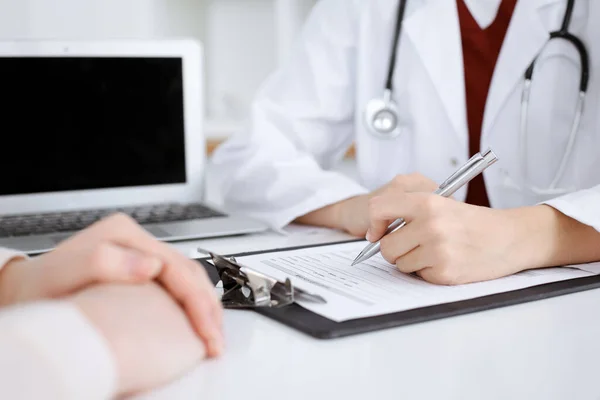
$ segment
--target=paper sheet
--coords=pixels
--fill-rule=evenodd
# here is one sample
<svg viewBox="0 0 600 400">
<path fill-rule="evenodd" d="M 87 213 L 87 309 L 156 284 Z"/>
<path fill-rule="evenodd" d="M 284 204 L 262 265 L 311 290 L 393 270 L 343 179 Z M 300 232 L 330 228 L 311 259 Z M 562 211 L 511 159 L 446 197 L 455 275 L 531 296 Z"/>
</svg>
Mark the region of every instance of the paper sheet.
<svg viewBox="0 0 600 400">
<path fill-rule="evenodd" d="M 582 270 L 595 274 L 600 274 L 600 262 L 596 262 L 596 263 L 583 264 L 574 266 L 572 266 L 572 268 L 576 268 Z"/>
<path fill-rule="evenodd" d="M 291 224 L 282 229 L 280 232 L 268 231 L 249 235 L 235 236 L 219 238 L 209 238 L 200 240 L 171 243 L 171 245 L 190 258 L 199 258 L 206 255 L 197 251 L 198 248 L 206 249 L 221 254 L 225 255 L 268 250 L 276 248 L 288 248 L 300 246 L 315 245 L 322 243 L 333 243 L 337 242 L 355 240 L 356 238 L 343 232 L 324 228 L 306 226 Z"/>
<path fill-rule="evenodd" d="M 489 295 L 557 281 L 595 275 L 591 272 L 572 268 L 553 268 L 529 271 L 492 281 L 456 286 L 443 286 L 430 284 L 416 277 L 402 273 L 378 255 L 365 262 L 352 267 L 351 262 L 367 243 L 362 241 L 358 242 L 265 254 L 238 258 L 238 262 L 265 274 L 281 279 L 290 278 L 295 286 L 323 296 L 328 304 L 320 305 L 302 302 L 302 306 L 316 313 L 335 321 L 341 321 L 384 314 Z"/>
</svg>

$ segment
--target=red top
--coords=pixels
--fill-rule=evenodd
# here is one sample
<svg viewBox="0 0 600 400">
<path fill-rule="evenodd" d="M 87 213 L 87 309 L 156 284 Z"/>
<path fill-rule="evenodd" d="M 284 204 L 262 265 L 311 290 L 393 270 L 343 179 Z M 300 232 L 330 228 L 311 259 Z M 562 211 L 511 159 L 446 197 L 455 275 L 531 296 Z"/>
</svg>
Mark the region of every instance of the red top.
<svg viewBox="0 0 600 400">
<path fill-rule="evenodd" d="M 458 12 L 461 34 L 464 63 L 464 68 L 469 139 L 469 151 L 471 156 L 479 151 L 484 112 L 489 89 L 499 53 L 513 13 L 517 0 L 502 0 L 496 18 L 492 24 L 485 29 L 481 29 L 477 22 L 473 17 L 463 0 L 457 0 Z M 489 202 L 482 173 L 469 184 L 466 203 L 489 207 Z"/>
</svg>

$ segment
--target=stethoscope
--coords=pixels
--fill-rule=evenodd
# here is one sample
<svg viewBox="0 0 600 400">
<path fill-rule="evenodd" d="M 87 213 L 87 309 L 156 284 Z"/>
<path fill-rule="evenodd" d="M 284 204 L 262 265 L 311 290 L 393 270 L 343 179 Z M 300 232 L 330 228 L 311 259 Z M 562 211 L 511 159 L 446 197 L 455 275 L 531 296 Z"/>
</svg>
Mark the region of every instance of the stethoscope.
<svg viewBox="0 0 600 400">
<path fill-rule="evenodd" d="M 529 182 L 526 165 L 526 149 L 527 121 L 531 88 L 537 56 L 525 72 L 524 90 L 522 95 L 521 108 L 519 145 L 521 150 L 520 154 L 524 185 L 519 185 L 511 181 L 511 186 L 518 186 L 537 194 L 562 194 L 573 190 L 557 187 L 565 171 L 573 150 L 576 137 L 579 131 L 589 80 L 589 57 L 585 45 L 579 38 L 568 31 L 575 3 L 575 0 L 568 0 L 566 9 L 560 30 L 550 33 L 548 42 L 554 39 L 562 39 L 572 44 L 580 55 L 581 71 L 578 97 L 575 115 L 566 148 L 554 178 L 547 189 L 537 187 Z M 384 92 L 382 98 L 375 98 L 368 102 L 365 111 L 365 121 L 367 130 L 376 137 L 384 139 L 393 139 L 399 136 L 402 130 L 402 125 L 398 106 L 393 97 L 393 80 L 398 48 L 407 0 L 400 0 L 397 16 L 395 31 Z"/>
</svg>

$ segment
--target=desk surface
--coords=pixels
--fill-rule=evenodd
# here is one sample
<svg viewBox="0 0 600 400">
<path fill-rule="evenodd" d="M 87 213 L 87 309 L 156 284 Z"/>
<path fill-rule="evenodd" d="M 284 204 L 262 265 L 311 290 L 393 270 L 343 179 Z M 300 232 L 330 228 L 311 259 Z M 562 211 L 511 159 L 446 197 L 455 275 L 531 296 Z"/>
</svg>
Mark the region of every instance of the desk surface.
<svg viewBox="0 0 600 400">
<path fill-rule="evenodd" d="M 514 306 L 330 341 L 317 340 L 250 311 L 225 311 L 226 351 L 222 358 L 205 362 L 179 381 L 141 397 L 149 399 L 303 399 L 327 399 L 360 400 L 378 398 L 409 399 L 503 399 L 557 399 L 600 400 L 600 387 L 597 383 L 600 375 L 600 289 Z M 194 256 L 194 249 L 199 246 L 223 252 L 281 247 L 340 240 L 341 234 L 310 229 L 292 237 L 272 234 L 177 244 L 178 248 L 187 255 Z"/>
<path fill-rule="evenodd" d="M 286 399 L 366 399 L 384 395 L 399 399 L 600 399 L 600 388 L 597 383 L 600 370 L 600 289 L 546 300 L 331 341 L 319 341 L 253 312 L 226 310 L 225 315 L 227 350 L 222 358 L 205 362 L 180 381 L 142 397 L 152 399 L 200 398 L 205 399 L 253 399 L 282 397 Z M 305 243 L 328 240 L 323 231 L 276 240 Z M 232 248 L 251 242 L 257 243 L 255 238 L 237 238 L 228 242 Z M 260 243 L 269 243 L 264 234 Z M 333 234 L 330 239 L 339 239 L 339 234 Z"/>
</svg>

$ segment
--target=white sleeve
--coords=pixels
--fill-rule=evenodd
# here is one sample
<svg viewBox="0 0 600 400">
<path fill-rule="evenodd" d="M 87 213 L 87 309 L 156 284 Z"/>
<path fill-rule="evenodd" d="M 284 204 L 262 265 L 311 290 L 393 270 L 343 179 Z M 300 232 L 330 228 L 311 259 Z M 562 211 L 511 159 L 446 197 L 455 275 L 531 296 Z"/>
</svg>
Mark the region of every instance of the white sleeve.
<svg viewBox="0 0 600 400">
<path fill-rule="evenodd" d="M 0 311 L 0 399 L 59 399 L 63 400 L 88 399 L 107 399 L 114 396 L 117 380 L 115 363 L 107 343 L 73 304 L 63 301 L 49 301 L 10 307 Z"/>
<path fill-rule="evenodd" d="M 329 171 L 343 156 L 353 141 L 354 135 L 356 51 L 359 11 L 359 0 L 324 0 L 317 3 L 307 21 L 289 60 L 265 82 L 254 101 L 247 127 L 235 135 L 215 152 L 211 160 L 223 178 L 222 195 L 226 211 L 241 212 L 264 221 L 275 227 L 282 227 L 301 215 L 367 191 L 359 184 L 340 173 Z"/>
<path fill-rule="evenodd" d="M 545 202 L 543 203 L 553 207 L 564 214 L 582 223 L 590 226 L 600 232 L 600 185 L 592 188 L 575 192 Z"/>
</svg>

